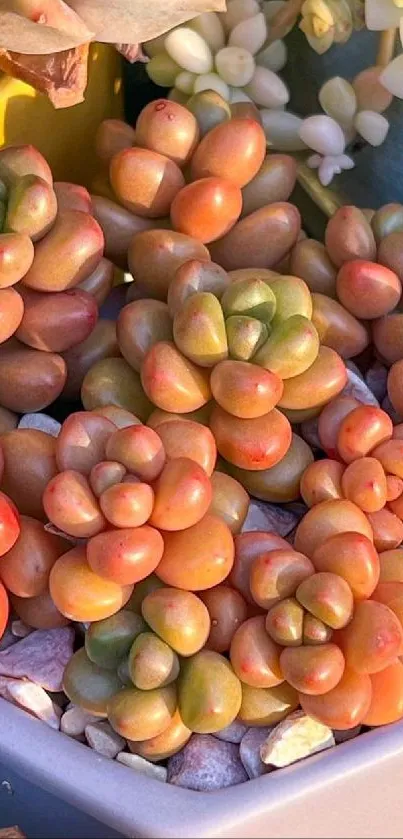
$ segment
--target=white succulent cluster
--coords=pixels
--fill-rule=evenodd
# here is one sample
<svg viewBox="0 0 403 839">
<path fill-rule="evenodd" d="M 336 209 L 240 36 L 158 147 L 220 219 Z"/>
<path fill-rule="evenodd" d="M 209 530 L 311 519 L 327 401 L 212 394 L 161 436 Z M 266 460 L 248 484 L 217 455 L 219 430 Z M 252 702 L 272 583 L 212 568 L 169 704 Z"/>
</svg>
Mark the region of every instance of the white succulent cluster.
<svg viewBox="0 0 403 839">
<path fill-rule="evenodd" d="M 287 5 L 286 0 L 227 0 L 227 12 L 220 14 L 206 13 L 144 45 L 149 61 L 146 67 L 149 76 L 158 86 L 171 87 L 170 98 L 185 103 L 190 96 L 206 90 L 216 91 L 230 106 L 243 101 L 258 106 L 269 147 L 280 152 L 314 151 L 307 161 L 309 166 L 318 170 L 318 177 L 323 185 L 328 185 L 337 173 L 354 167 L 354 161 L 345 150 L 358 134 L 371 145 L 378 146 L 385 140 L 390 125 L 382 113 L 393 98 L 379 81 L 380 68 L 370 68 L 359 75 L 351 84 L 340 77 L 330 78 L 319 91 L 319 101 L 323 112 L 303 119 L 285 108 L 291 97 L 287 86 L 278 74 L 287 63 L 287 47 L 282 39 L 272 39 L 278 18 Z"/>
<path fill-rule="evenodd" d="M 189 96 L 204 90 L 214 90 L 229 103 L 253 101 L 259 106 L 270 108 L 281 108 L 290 100 L 287 87 L 277 74 L 284 66 L 287 60 L 286 46 L 281 39 L 268 43 L 270 21 L 286 3 L 282 0 L 267 0 L 263 3 L 256 0 L 229 0 L 226 13 L 204 13 L 183 26 L 177 27 L 159 38 L 145 44 L 145 50 L 151 59 L 147 66 L 147 71 L 151 79 L 157 83 L 174 88 L 175 92 Z"/>
<path fill-rule="evenodd" d="M 403 46 L 403 4 L 402 0 L 365 0 L 365 20 L 367 28 L 372 31 L 382 31 L 398 29 L 401 43 Z M 381 79 L 383 85 L 394 97 L 403 98 L 403 52 L 389 62 L 382 72 Z"/>
</svg>

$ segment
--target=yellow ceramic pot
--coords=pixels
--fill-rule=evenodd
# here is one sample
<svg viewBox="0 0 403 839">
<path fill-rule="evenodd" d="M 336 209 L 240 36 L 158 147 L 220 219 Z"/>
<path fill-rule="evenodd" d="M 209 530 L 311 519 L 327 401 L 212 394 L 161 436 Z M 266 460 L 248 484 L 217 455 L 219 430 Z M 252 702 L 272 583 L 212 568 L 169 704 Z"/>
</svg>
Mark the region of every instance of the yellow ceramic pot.
<svg viewBox="0 0 403 839">
<path fill-rule="evenodd" d="M 111 47 L 95 43 L 91 48 L 89 62 L 89 80 L 84 103 L 57 111 L 44 95 L 38 93 L 29 85 L 5 75 L 0 78 L 0 145 L 16 143 L 30 143 L 37 147 L 49 162 L 56 180 L 67 180 L 88 186 L 98 168 L 94 152 L 94 134 L 99 123 L 106 117 L 121 117 L 123 112 L 121 62 L 119 54 Z"/>
</svg>

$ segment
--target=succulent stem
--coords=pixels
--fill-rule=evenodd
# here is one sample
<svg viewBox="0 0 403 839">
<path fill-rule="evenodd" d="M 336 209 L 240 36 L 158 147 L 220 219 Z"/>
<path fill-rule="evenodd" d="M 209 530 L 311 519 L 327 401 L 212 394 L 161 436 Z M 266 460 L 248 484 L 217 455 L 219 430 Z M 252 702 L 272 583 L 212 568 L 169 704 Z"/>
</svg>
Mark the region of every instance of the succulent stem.
<svg viewBox="0 0 403 839">
<path fill-rule="evenodd" d="M 388 65 L 394 56 L 395 43 L 396 37 L 396 28 L 391 28 L 381 32 L 380 34 L 378 51 L 376 61 L 377 66 L 383 67 Z"/>
</svg>

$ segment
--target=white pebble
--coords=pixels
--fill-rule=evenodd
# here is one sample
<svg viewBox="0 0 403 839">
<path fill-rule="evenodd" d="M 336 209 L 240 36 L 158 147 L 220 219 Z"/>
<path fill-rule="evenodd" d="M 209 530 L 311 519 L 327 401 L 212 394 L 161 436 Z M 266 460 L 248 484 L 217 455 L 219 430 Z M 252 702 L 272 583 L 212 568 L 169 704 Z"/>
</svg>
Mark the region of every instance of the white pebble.
<svg viewBox="0 0 403 839">
<path fill-rule="evenodd" d="M 0 696 L 14 704 L 26 710 L 44 722 L 52 728 L 59 730 L 62 711 L 58 705 L 53 702 L 47 692 L 41 686 L 30 681 L 0 676 Z"/>
<path fill-rule="evenodd" d="M 175 79 L 175 88 L 180 91 L 190 96 L 193 92 L 195 82 L 198 77 L 197 75 L 188 71 L 181 71 Z"/>
<path fill-rule="evenodd" d="M 165 40 L 165 48 L 168 54 L 178 65 L 184 69 L 197 74 L 210 72 L 213 65 L 213 58 L 210 48 L 204 39 L 196 32 L 188 27 L 181 27 L 168 34 Z"/>
<path fill-rule="evenodd" d="M 122 750 L 126 744 L 126 740 L 116 733 L 107 721 L 99 721 L 88 724 L 85 728 L 85 736 L 89 745 L 93 750 L 107 758 L 114 759 Z"/>
<path fill-rule="evenodd" d="M 266 47 L 255 58 L 257 64 L 273 71 L 278 72 L 283 69 L 287 61 L 287 48 L 283 40 L 279 39 L 273 42 Z"/>
<path fill-rule="evenodd" d="M 60 730 L 67 735 L 71 737 L 78 737 L 84 734 L 86 726 L 90 724 L 99 721 L 99 717 L 89 713 L 80 707 L 73 705 L 72 707 L 68 707 L 61 718 L 60 725 Z"/>
<path fill-rule="evenodd" d="M 335 745 L 335 741 L 332 729 L 308 716 L 302 711 L 295 711 L 273 729 L 260 749 L 261 758 L 264 763 L 278 768 L 290 765 L 296 761 Z"/>
<path fill-rule="evenodd" d="M 271 22 L 278 12 L 286 6 L 286 0 L 267 0 L 263 4 L 263 11 L 265 15 L 267 22 Z"/>
<path fill-rule="evenodd" d="M 345 146 L 345 138 L 342 130 L 339 124 L 333 119 L 326 115 L 315 115 L 304 119 L 299 131 L 299 136 L 307 145 L 315 151 L 326 156 L 329 155 L 335 156 L 343 153 Z"/>
<path fill-rule="evenodd" d="M 259 13 L 260 9 L 259 3 L 255 0 L 232 0 L 228 4 L 227 11 L 221 15 L 221 19 L 227 32 L 229 32 L 240 22 Z"/>
<path fill-rule="evenodd" d="M 334 119 L 344 127 L 352 124 L 357 107 L 356 95 L 354 89 L 350 83 L 341 77 L 335 76 L 323 84 L 319 92 L 319 102 L 325 113 Z"/>
<path fill-rule="evenodd" d="M 265 67 L 257 66 L 252 79 L 246 86 L 246 92 L 256 104 L 268 108 L 276 108 L 285 105 L 289 100 L 289 92 L 287 87 L 277 74 Z"/>
<path fill-rule="evenodd" d="M 355 127 L 358 133 L 372 146 L 380 146 L 386 138 L 389 128 L 389 121 L 381 114 L 374 111 L 367 110 L 365 111 L 360 111 L 355 118 Z"/>
<path fill-rule="evenodd" d="M 347 383 L 339 395 L 353 397 L 363 404 L 374 405 L 372 406 L 379 407 L 379 402 L 364 380 L 361 375 L 359 375 L 346 364 L 347 370 Z"/>
<path fill-rule="evenodd" d="M 246 49 L 235 47 L 225 47 L 216 54 L 215 61 L 217 72 L 226 83 L 232 86 L 239 87 L 243 87 L 251 81 L 255 71 L 255 62 L 253 57 Z"/>
<path fill-rule="evenodd" d="M 299 132 L 303 122 L 301 118 L 291 112 L 268 109 L 262 109 L 260 112 L 263 126 L 269 146 L 278 151 L 291 152 L 306 149 L 306 145 L 300 138 Z"/>
<path fill-rule="evenodd" d="M 18 424 L 18 428 L 30 428 L 39 430 L 52 436 L 57 437 L 61 429 L 61 425 L 58 421 L 43 413 L 29 413 L 22 416 Z"/>
<path fill-rule="evenodd" d="M 244 48 L 254 55 L 263 47 L 267 37 L 267 26 L 264 14 L 260 13 L 239 23 L 231 31 L 228 42 L 228 46 L 235 46 Z"/>
<path fill-rule="evenodd" d="M 224 80 L 216 73 L 210 73 L 206 74 L 203 74 L 197 77 L 195 82 L 193 91 L 195 94 L 207 90 L 212 90 L 219 94 L 224 100 L 228 102 L 230 98 L 230 91 L 228 86 Z"/>
<path fill-rule="evenodd" d="M 199 15 L 187 24 L 190 28 L 197 32 L 207 43 L 214 54 L 220 49 L 225 46 L 225 35 L 222 23 L 217 13 L 213 12 L 207 12 Z"/>
<path fill-rule="evenodd" d="M 230 103 L 233 104 L 241 102 L 246 102 L 250 103 L 252 101 L 248 95 L 240 88 L 232 87 L 230 90 Z"/>
<path fill-rule="evenodd" d="M 125 752 L 120 752 L 117 756 L 117 761 L 126 766 L 142 774 L 163 782 L 166 782 L 167 778 L 167 771 L 166 767 L 154 764 L 137 755 Z"/>
</svg>

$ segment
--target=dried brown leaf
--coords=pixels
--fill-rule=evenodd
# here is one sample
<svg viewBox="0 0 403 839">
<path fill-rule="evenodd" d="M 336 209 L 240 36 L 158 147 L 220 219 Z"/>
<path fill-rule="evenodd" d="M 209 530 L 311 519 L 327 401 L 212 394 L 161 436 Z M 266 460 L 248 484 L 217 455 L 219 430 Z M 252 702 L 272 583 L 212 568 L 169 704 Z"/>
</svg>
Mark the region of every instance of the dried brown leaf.
<svg viewBox="0 0 403 839">
<path fill-rule="evenodd" d="M 0 69 L 9 74 L 31 85 L 39 91 L 47 95 L 55 108 L 61 108 L 73 106 L 83 101 L 87 84 L 88 44 L 72 49 L 49 55 L 28 55 L 0 50 Z"/>
<path fill-rule="evenodd" d="M 209 11 L 226 11 L 226 0 L 108 0 L 107 5 L 96 0 L 68 0 L 68 4 L 82 19 L 90 30 L 94 32 L 96 40 L 108 43 L 141 43 L 156 37 L 174 27 L 187 21 L 201 13 Z"/>
<path fill-rule="evenodd" d="M 81 45 L 91 40 L 91 34 L 83 24 L 80 32 L 67 32 L 53 26 L 44 24 L 40 22 L 36 23 L 12 11 L 0 11 L 0 47 L 8 51 L 36 55 L 44 55 L 71 49 Z"/>
<path fill-rule="evenodd" d="M 146 64 L 149 60 L 148 56 L 145 55 L 140 44 L 126 44 L 116 43 L 115 46 L 116 50 L 128 61 L 131 63 L 134 63 L 138 61 Z"/>
</svg>

